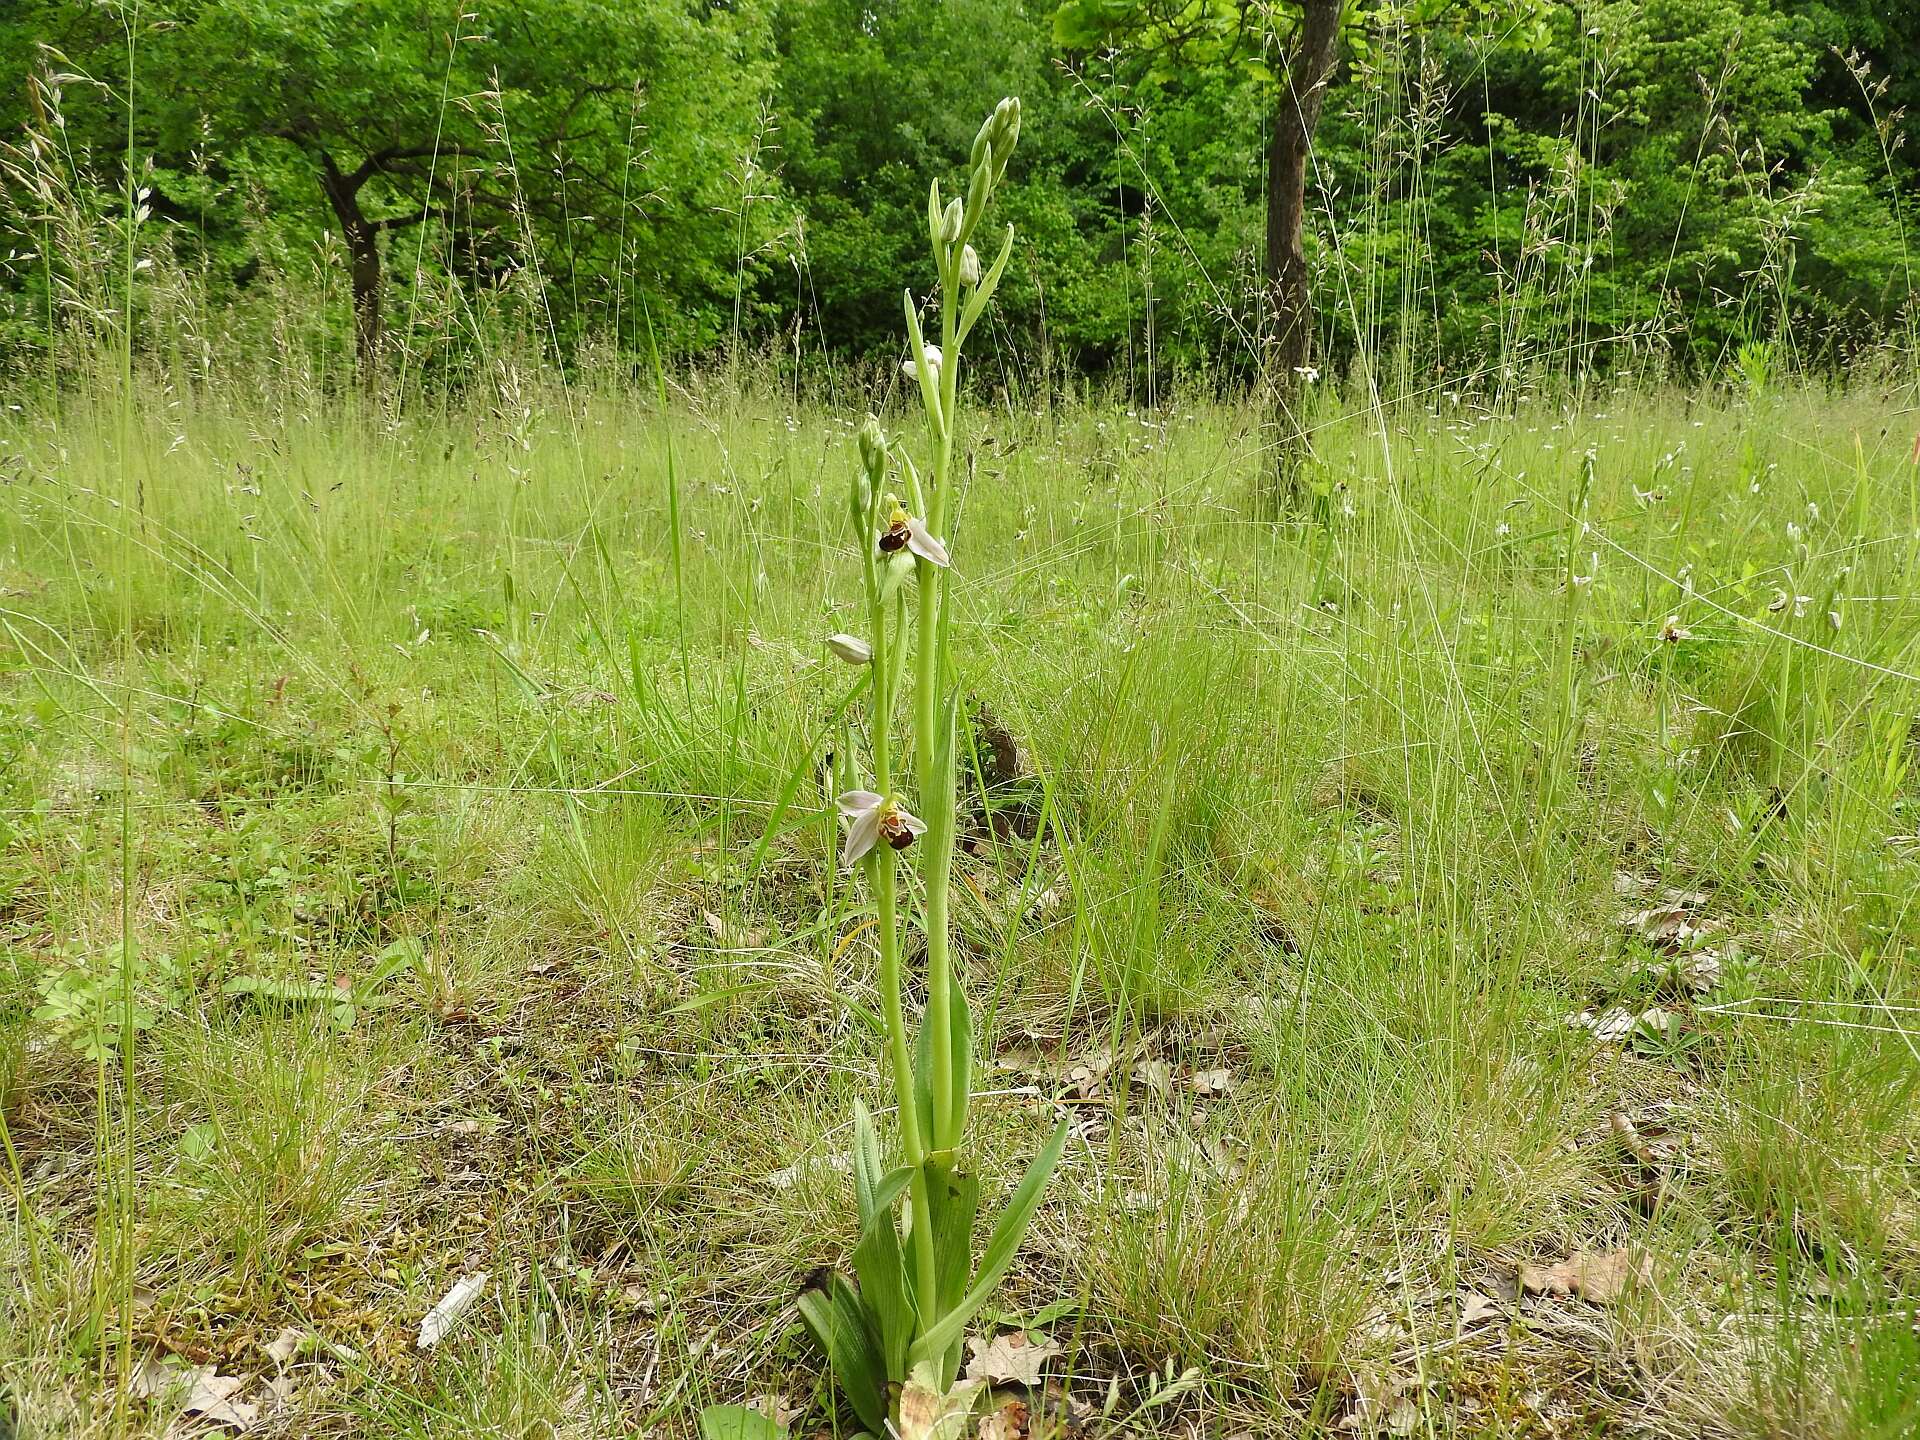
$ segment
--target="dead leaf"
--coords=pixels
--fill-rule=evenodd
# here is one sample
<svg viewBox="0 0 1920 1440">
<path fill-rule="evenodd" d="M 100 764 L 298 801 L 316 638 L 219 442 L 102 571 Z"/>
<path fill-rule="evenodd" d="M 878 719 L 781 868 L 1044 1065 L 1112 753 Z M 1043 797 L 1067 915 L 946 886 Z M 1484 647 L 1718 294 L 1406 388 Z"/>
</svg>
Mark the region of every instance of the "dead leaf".
<svg viewBox="0 0 1920 1440">
<path fill-rule="evenodd" d="M 1520 1288 L 1530 1294 L 1576 1296 L 1598 1305 L 1608 1305 L 1619 1299 L 1632 1284 L 1648 1279 L 1651 1267 L 1650 1258 L 1644 1253 L 1625 1248 L 1602 1253 L 1579 1251 L 1568 1259 L 1550 1266 L 1520 1265 L 1518 1275 Z"/>
<path fill-rule="evenodd" d="M 1231 1093 L 1234 1087 L 1234 1081 L 1231 1071 L 1226 1068 L 1216 1068 L 1196 1072 L 1190 1077 L 1189 1084 L 1196 1093 L 1202 1096 L 1221 1096 Z"/>
<path fill-rule="evenodd" d="M 1644 940 L 1655 949 L 1676 953 L 1688 949 L 1701 937 L 1721 928 L 1719 922 L 1701 919 L 1700 913 L 1709 898 L 1704 892 L 1668 890 L 1652 905 L 1644 909 L 1624 912 L 1620 917 L 1622 927 Z"/>
<path fill-rule="evenodd" d="M 1022 1401 L 1009 1399 L 979 1421 L 976 1440 L 1028 1440 L 1030 1415 L 1029 1407 Z"/>
<path fill-rule="evenodd" d="M 963 1375 L 966 1380 L 1018 1384 L 1031 1388 L 1040 1386 L 1046 1361 L 1062 1353 L 1061 1345 L 1049 1337 L 1042 1337 L 1037 1341 L 1026 1332 L 1012 1331 L 988 1341 L 979 1337 L 970 1338 L 966 1344 L 971 1355 Z"/>
<path fill-rule="evenodd" d="M 307 1334 L 297 1327 L 288 1326 L 282 1329 L 272 1341 L 262 1347 L 263 1351 L 278 1367 L 283 1368 L 295 1358 Z"/>
<path fill-rule="evenodd" d="M 963 1381 L 944 1395 L 918 1378 L 927 1372 L 922 1366 L 903 1384 L 899 1401 L 898 1440 L 958 1440 L 964 1433 L 966 1421 L 972 1411 L 974 1398 L 981 1387 L 980 1381 Z"/>
<path fill-rule="evenodd" d="M 1144 1085 L 1153 1093 L 1164 1095 L 1170 1090 L 1172 1082 L 1172 1068 L 1166 1061 L 1158 1059 L 1147 1059 L 1137 1062 L 1131 1075 L 1135 1081 Z"/>
<path fill-rule="evenodd" d="M 477 1271 L 461 1278 L 423 1318 L 416 1341 L 417 1347 L 422 1350 L 431 1349 L 452 1332 L 466 1312 L 483 1291 L 488 1279 L 488 1271 Z"/>
<path fill-rule="evenodd" d="M 220 1375 L 213 1366 L 177 1367 L 151 1356 L 131 1376 L 129 1390 L 137 1398 L 159 1399 L 162 1403 L 177 1403 L 182 1413 L 196 1416 L 243 1433 L 259 1421 L 260 1406 L 235 1397 L 248 1386 L 246 1378 Z"/>
<path fill-rule="evenodd" d="M 1501 1306 L 1496 1300 L 1475 1290 L 1468 1289 L 1460 1292 L 1459 1330 L 1465 1331 L 1485 1320 L 1496 1318 L 1501 1314 Z"/>
<path fill-rule="evenodd" d="M 1411 1435 L 1419 1428 L 1421 1417 L 1419 1404 L 1413 1393 L 1414 1383 L 1410 1378 L 1386 1376 L 1362 1376 L 1357 1380 L 1354 1404 L 1336 1427 L 1342 1432 L 1369 1435 L 1389 1434 L 1395 1436 Z"/>
</svg>

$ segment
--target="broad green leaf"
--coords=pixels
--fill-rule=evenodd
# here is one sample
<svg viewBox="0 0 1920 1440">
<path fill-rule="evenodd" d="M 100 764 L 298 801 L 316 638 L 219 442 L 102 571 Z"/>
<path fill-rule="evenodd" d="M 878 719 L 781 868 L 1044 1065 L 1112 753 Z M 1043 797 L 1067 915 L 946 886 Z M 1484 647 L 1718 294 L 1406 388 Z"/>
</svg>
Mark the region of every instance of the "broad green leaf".
<svg viewBox="0 0 1920 1440">
<path fill-rule="evenodd" d="M 919 1310 L 911 1296 L 904 1271 L 901 1241 L 890 1206 L 876 1209 L 865 1225 L 851 1258 L 860 1283 L 860 1295 L 877 1330 L 883 1369 L 888 1380 L 905 1378 L 907 1356 L 918 1328 Z"/>
<path fill-rule="evenodd" d="M 978 1213 L 980 1190 L 978 1177 L 929 1160 L 925 1166 L 930 1220 L 934 1242 L 938 1313 L 943 1313 L 961 1303 L 971 1274 L 973 1233 Z M 933 1357 L 943 1387 L 953 1384 L 962 1356 L 962 1336 L 957 1335 L 943 1354 Z"/>
<path fill-rule="evenodd" d="M 1068 1132 L 1067 1122 L 1062 1120 L 1045 1146 L 1038 1152 L 991 1234 L 977 1275 L 959 1303 L 921 1336 L 910 1357 L 910 1364 L 933 1360 L 945 1353 L 963 1334 L 968 1320 L 989 1300 L 1011 1264 L 1046 1185 L 1063 1152 Z"/>
<path fill-rule="evenodd" d="M 801 1295 L 797 1307 L 805 1325 L 826 1354 L 831 1372 L 863 1425 L 876 1434 L 885 1434 L 886 1408 L 885 1380 L 872 1321 L 860 1299 L 842 1275 L 833 1276 L 831 1297 L 813 1289 Z"/>
<path fill-rule="evenodd" d="M 757 1411 L 738 1405 L 707 1406 L 701 1413 L 699 1423 L 702 1440 L 784 1440 L 788 1433 L 787 1427 L 777 1423 Z"/>
</svg>

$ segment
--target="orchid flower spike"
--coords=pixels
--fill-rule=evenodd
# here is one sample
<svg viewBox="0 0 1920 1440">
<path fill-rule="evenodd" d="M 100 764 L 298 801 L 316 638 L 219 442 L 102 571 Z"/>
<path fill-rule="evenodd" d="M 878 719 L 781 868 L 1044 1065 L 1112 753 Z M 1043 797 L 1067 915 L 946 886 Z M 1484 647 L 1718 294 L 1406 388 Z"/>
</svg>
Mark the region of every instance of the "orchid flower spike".
<svg viewBox="0 0 1920 1440">
<path fill-rule="evenodd" d="M 886 528 L 879 537 L 879 548 L 883 553 L 892 554 L 904 549 L 938 567 L 945 568 L 950 564 L 948 552 L 942 541 L 931 534 L 920 520 L 910 515 L 899 503 L 896 497 L 888 496 L 887 500 L 891 507 Z"/>
<path fill-rule="evenodd" d="M 840 795 L 836 803 L 842 817 L 850 822 L 841 855 L 841 866 L 850 868 L 874 849 L 876 843 L 883 839 L 894 850 L 904 849 L 928 829 L 925 823 L 885 796 L 867 790 L 853 790 Z"/>
<path fill-rule="evenodd" d="M 943 363 L 943 355 L 939 346 L 930 343 L 923 345 L 923 357 L 929 371 L 937 382 Z M 917 378 L 918 370 L 913 359 L 910 358 L 902 362 L 902 371 L 908 378 Z"/>
</svg>

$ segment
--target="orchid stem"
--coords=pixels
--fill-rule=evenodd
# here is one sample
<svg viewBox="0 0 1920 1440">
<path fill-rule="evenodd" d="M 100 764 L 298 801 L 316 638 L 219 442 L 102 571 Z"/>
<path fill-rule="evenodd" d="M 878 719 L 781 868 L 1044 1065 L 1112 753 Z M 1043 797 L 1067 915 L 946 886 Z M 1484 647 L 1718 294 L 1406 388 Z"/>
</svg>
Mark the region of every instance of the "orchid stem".
<svg viewBox="0 0 1920 1440">
<path fill-rule="evenodd" d="M 910 1187 L 912 1225 L 909 1237 L 920 1295 L 934 1297 L 936 1274 L 928 1187 L 925 1169 L 926 1149 L 920 1126 L 902 997 L 898 916 L 896 853 L 884 843 L 869 853 L 877 898 L 881 988 L 905 1160 L 913 1172 Z M 893 706 L 893 673 L 888 661 L 888 631 L 885 602 L 880 595 L 874 563 L 869 556 L 867 570 L 870 617 L 873 638 L 874 716 L 871 742 L 878 793 L 890 796 L 893 784 L 889 724 Z M 904 645 L 903 625 L 898 638 Z"/>
</svg>

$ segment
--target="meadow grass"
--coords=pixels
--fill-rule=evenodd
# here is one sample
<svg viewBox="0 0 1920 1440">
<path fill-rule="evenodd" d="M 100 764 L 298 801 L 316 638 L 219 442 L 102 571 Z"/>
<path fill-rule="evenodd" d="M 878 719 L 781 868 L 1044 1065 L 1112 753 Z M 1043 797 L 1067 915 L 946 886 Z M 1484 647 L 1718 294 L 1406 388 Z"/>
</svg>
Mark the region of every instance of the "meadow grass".
<svg viewBox="0 0 1920 1440">
<path fill-rule="evenodd" d="M 1468 396 L 1351 410 L 1324 396 L 1304 509 L 1262 519 L 1258 417 L 1230 406 L 989 408 L 966 437 L 954 654 L 979 719 L 954 925 L 982 1029 L 978 1153 L 1009 1184 L 1061 1112 L 1076 1131 L 996 1318 L 1050 1328 L 1094 1434 L 1895 1435 L 1920 1426 L 1918 1111 L 1920 488 L 1911 412 L 1865 383 L 1694 396 L 1637 390 L 1487 407 Z M 273 1434 L 569 1436 L 690 1432 L 698 1404 L 776 1395 L 832 1434 L 831 1390 L 792 1310 L 802 1284 L 852 1245 L 844 1120 L 855 1097 L 880 1107 L 869 899 L 836 870 L 825 755 L 848 676 L 822 645 L 860 606 L 840 510 L 857 453 L 844 414 L 686 384 L 672 396 L 533 380 L 394 415 L 289 392 L 146 385 L 129 412 L 105 389 L 12 410 L 0 435 L 0 913 L 1 1379 L 18 1437 L 166 1433 L 178 1413 L 163 1395 L 116 1405 L 116 1355 L 171 1355 L 240 1379 Z M 1620 1253 L 1637 1281 L 1616 1296 L 1534 1294 L 1515 1267 Z M 413 1346 L 420 1319 L 460 1275 L 491 1276 L 463 1327 L 428 1354 Z M 132 837 L 131 941 L 122 946 L 122 819 Z M 132 1116 L 117 1071 L 129 1034 Z"/>
</svg>

